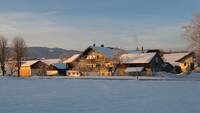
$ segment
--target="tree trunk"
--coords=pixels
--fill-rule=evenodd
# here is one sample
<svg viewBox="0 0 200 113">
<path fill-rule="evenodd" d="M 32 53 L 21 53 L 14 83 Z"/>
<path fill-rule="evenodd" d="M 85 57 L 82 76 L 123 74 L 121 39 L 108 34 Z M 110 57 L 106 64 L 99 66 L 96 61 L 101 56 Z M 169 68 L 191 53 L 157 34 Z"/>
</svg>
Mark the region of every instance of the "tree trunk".
<svg viewBox="0 0 200 113">
<path fill-rule="evenodd" d="M 2 72 L 2 76 L 5 76 L 6 71 L 5 70 L 5 65 L 2 65 L 1 68 Z"/>
<path fill-rule="evenodd" d="M 17 77 L 20 77 L 20 66 L 18 66 L 17 75 Z"/>
</svg>

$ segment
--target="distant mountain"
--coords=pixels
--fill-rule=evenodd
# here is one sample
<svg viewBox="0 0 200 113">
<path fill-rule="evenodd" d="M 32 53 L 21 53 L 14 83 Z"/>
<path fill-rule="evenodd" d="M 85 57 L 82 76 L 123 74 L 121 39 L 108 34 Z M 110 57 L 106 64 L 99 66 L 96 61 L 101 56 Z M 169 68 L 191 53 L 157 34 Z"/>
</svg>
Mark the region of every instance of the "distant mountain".
<svg viewBox="0 0 200 113">
<path fill-rule="evenodd" d="M 28 47 L 27 52 L 27 56 L 30 58 L 59 58 L 61 55 L 70 56 L 74 54 L 76 54 L 80 53 L 80 51 L 72 50 L 67 50 L 60 48 L 56 48 L 40 47 Z"/>
</svg>

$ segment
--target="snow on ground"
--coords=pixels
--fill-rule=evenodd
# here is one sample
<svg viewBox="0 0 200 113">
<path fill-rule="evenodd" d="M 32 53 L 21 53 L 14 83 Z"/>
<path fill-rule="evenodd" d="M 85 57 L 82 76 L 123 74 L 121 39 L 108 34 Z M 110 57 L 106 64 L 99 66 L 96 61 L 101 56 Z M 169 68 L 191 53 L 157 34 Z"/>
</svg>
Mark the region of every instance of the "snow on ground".
<svg viewBox="0 0 200 113">
<path fill-rule="evenodd" d="M 126 80 L 99 80 L 83 79 L 61 79 L 57 78 L 51 79 L 32 79 L 9 78 L 5 79 L 0 79 L 0 113 L 192 113 L 200 111 L 200 97 L 199 99 L 200 91 L 200 81 L 148 81 Z"/>
<path fill-rule="evenodd" d="M 26 79 L 32 79 L 30 80 L 39 79 L 78 79 L 95 80 L 161 80 L 170 81 L 168 80 L 173 81 L 200 81 L 200 72 L 196 72 L 194 71 L 189 74 L 183 73 L 179 74 L 175 74 L 164 72 L 158 72 L 153 74 L 153 76 L 137 76 L 139 77 L 135 76 L 79 76 L 75 77 L 71 76 L 33 76 L 29 78 L 23 78 Z M 4 77 L 0 76 L 0 79 L 18 79 L 20 78 L 10 77 Z"/>
</svg>

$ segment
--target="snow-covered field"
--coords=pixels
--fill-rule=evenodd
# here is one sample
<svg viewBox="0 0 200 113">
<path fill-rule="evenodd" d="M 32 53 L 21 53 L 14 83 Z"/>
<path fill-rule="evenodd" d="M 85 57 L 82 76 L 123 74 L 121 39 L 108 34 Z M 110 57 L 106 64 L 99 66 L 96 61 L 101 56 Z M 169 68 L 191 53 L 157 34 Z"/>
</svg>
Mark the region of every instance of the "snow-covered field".
<svg viewBox="0 0 200 113">
<path fill-rule="evenodd" d="M 0 113 L 194 113 L 200 111 L 200 81 L 148 81 L 126 80 L 102 80 L 80 79 L 57 79 L 59 78 L 51 79 L 17 79 L 10 78 L 8 79 L 0 79 Z"/>
</svg>

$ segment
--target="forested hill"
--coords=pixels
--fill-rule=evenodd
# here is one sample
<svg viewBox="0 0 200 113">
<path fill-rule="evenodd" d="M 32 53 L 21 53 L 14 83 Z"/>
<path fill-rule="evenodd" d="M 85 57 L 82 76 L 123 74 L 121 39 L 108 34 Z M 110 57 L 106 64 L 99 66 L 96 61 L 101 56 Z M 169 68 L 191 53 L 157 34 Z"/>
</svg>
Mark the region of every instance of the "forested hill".
<svg viewBox="0 0 200 113">
<path fill-rule="evenodd" d="M 80 51 L 74 50 L 68 50 L 60 48 L 56 48 L 40 47 L 28 47 L 27 52 L 27 56 L 30 58 L 58 58 L 62 55 L 70 56 L 74 54 L 80 53 Z"/>
</svg>

